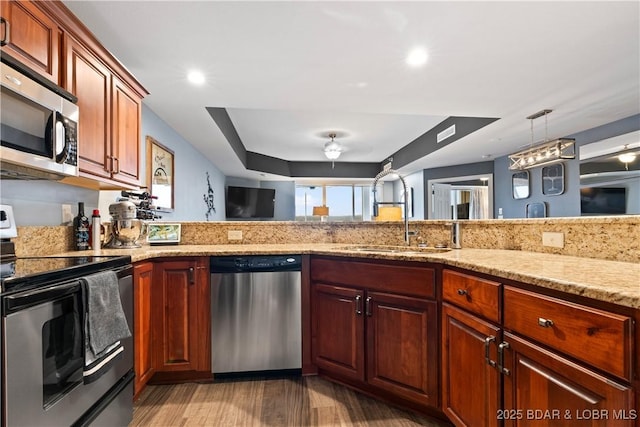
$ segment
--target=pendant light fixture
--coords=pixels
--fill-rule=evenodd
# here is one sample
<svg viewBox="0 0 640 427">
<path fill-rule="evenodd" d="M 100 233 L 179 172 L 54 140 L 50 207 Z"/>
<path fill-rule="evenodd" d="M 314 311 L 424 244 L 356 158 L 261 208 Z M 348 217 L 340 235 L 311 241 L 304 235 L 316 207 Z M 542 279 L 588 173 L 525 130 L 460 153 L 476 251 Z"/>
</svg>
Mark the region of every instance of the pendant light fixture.
<svg viewBox="0 0 640 427">
<path fill-rule="evenodd" d="M 553 111 L 549 109 L 545 109 L 527 117 L 531 124 L 531 143 L 528 149 L 509 155 L 510 163 L 509 170 L 522 170 L 529 169 L 534 167 L 543 166 L 560 162 L 564 160 L 575 158 L 575 139 L 567 138 L 560 138 L 549 141 L 547 139 L 547 115 Z M 545 117 L 545 142 L 535 146 L 533 144 L 533 120 L 543 116 Z"/>
</svg>

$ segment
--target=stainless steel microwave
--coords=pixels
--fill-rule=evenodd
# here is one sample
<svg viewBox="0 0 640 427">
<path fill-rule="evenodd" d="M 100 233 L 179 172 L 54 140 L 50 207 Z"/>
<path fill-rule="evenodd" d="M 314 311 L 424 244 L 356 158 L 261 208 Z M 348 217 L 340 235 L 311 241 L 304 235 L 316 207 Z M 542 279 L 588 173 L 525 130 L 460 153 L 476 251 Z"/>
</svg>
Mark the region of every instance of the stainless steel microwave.
<svg viewBox="0 0 640 427">
<path fill-rule="evenodd" d="M 4 63 L 0 63 L 0 166 L 2 179 L 60 179 L 65 177 L 78 175 L 78 146 L 77 137 L 79 114 L 78 106 L 34 79 Z"/>
</svg>

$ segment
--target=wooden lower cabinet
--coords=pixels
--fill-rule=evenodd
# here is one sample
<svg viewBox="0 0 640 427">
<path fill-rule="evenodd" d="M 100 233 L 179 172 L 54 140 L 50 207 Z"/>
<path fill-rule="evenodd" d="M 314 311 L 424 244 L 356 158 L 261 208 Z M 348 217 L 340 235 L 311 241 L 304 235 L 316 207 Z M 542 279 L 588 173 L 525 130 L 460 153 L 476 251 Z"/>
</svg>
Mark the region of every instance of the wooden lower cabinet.
<svg viewBox="0 0 640 427">
<path fill-rule="evenodd" d="M 365 381 L 364 348 L 364 323 L 362 315 L 363 290 L 320 284 L 313 284 L 311 298 L 313 302 L 312 327 L 312 357 L 318 367 L 337 373 L 346 378 L 361 381 Z"/>
<path fill-rule="evenodd" d="M 170 378 L 171 376 L 158 375 L 164 373 L 184 373 L 184 376 L 175 375 L 171 378 L 211 378 L 210 294 L 209 257 L 188 258 L 167 260 L 154 263 L 154 284 L 152 296 L 154 331 L 154 361 L 157 378 Z"/>
<path fill-rule="evenodd" d="M 135 324 L 134 329 L 134 369 L 135 373 L 134 392 L 134 398 L 137 398 L 155 372 L 153 360 L 152 323 L 151 312 L 152 302 L 151 295 L 153 284 L 153 262 L 142 262 L 134 265 L 134 320 Z"/>
<path fill-rule="evenodd" d="M 438 402 L 438 389 L 437 368 L 438 364 L 437 327 L 437 303 L 429 300 L 394 294 L 377 292 L 367 292 L 365 298 L 365 309 L 367 336 L 366 343 L 367 365 L 367 382 L 373 386 L 420 405 L 429 405 L 436 406 Z"/>
<path fill-rule="evenodd" d="M 448 304 L 443 302 L 442 317 L 442 410 L 456 426 L 480 426 L 492 427 L 502 425 L 499 420 L 501 396 L 501 376 L 496 367 L 496 343 L 501 342 L 501 331 L 500 327 Z"/>
<path fill-rule="evenodd" d="M 554 352 L 549 351 L 509 333 L 505 333 L 504 342 L 509 346 L 504 350 L 505 368 L 509 372 L 504 374 L 504 404 L 505 426 L 534 426 L 538 427 L 565 426 L 634 426 L 638 421 L 638 410 L 635 406 L 633 389 L 629 386 L 611 379 L 581 365 L 571 361 Z"/>
<path fill-rule="evenodd" d="M 327 283 L 311 280 L 311 307 L 312 359 L 323 375 L 331 376 L 355 386 L 360 385 L 369 392 L 411 404 L 419 408 L 437 407 L 439 403 L 438 386 L 438 321 L 437 302 L 428 298 Z M 356 265 L 355 272 L 362 266 Z"/>
</svg>

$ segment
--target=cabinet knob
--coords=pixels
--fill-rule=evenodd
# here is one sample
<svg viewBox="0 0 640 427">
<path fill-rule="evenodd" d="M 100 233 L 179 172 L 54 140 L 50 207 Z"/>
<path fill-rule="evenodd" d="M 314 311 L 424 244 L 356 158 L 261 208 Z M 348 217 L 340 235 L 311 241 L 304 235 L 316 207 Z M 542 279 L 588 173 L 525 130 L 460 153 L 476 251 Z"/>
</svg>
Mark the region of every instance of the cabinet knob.
<svg viewBox="0 0 640 427">
<path fill-rule="evenodd" d="M 551 319 L 539 318 L 538 319 L 538 325 L 542 327 L 547 328 L 551 327 L 555 324 L 554 323 Z"/>
<path fill-rule="evenodd" d="M 458 295 L 463 296 L 468 295 L 468 291 L 465 289 L 457 289 L 457 293 Z"/>
</svg>

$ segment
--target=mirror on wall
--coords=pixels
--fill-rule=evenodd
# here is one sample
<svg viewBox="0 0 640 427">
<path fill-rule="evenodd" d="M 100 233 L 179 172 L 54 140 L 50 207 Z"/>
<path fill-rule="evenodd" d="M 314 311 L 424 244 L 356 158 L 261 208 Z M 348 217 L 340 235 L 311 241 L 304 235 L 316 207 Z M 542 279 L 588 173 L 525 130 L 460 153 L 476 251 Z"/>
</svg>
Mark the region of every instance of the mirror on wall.
<svg viewBox="0 0 640 427">
<path fill-rule="evenodd" d="M 601 215 L 640 214 L 640 131 L 632 132 L 581 146 L 579 151 L 580 165 L 580 187 L 581 215 Z"/>
<path fill-rule="evenodd" d="M 493 174 L 465 176 L 428 180 L 427 184 L 430 195 L 428 203 L 428 219 L 486 219 L 493 218 Z"/>
<path fill-rule="evenodd" d="M 518 171 L 512 175 L 512 194 L 514 199 L 525 199 L 529 197 L 530 193 L 529 175 L 529 171 Z"/>
</svg>

